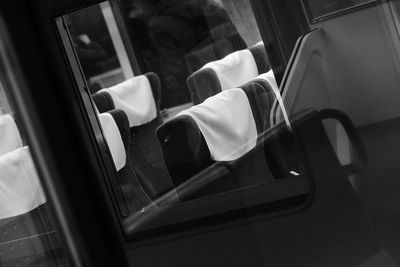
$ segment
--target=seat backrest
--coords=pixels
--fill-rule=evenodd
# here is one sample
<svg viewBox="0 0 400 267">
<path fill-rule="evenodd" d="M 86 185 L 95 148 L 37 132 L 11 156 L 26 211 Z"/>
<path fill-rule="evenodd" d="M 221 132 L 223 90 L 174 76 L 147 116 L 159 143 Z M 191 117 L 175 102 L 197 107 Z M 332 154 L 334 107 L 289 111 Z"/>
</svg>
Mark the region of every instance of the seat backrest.
<svg viewBox="0 0 400 267">
<path fill-rule="evenodd" d="M 198 173 L 217 162 L 212 155 L 213 148 L 209 146 L 199 124 L 192 116 L 186 114 L 180 115 L 165 123 L 157 129 L 157 136 L 162 149 L 166 165 L 172 180 L 175 187 L 177 187 Z M 180 200 L 193 199 L 213 194 L 220 193 L 239 188 L 252 185 L 269 182 L 273 179 L 265 157 L 263 148 L 256 146 L 251 151 L 248 157 L 235 172 L 232 176 L 221 178 L 200 189 L 195 193 Z M 239 90 L 243 90 L 250 106 L 252 115 L 254 119 L 257 135 L 262 133 L 269 128 L 269 107 L 272 106 L 274 95 L 267 83 L 260 81 L 252 81 L 242 86 Z M 211 130 L 219 128 L 217 117 L 214 121 L 203 121 Z M 201 110 L 201 106 L 206 105 L 215 98 L 223 97 L 223 92 L 212 97 L 206 102 L 198 105 L 197 108 Z M 185 194 L 178 191 L 180 197 Z"/>
<path fill-rule="evenodd" d="M 101 118 L 111 116 L 115 124 L 113 125 L 109 123 L 102 123 L 103 132 L 104 134 L 109 148 L 110 154 L 116 166 L 118 183 L 122 193 L 122 195 L 129 213 L 134 213 L 139 211 L 144 207 L 152 202 L 143 187 L 135 172 L 131 158 L 130 160 L 131 140 L 129 121 L 127 115 L 121 110 L 113 110 L 99 115 L 101 122 L 105 120 Z M 115 157 L 121 158 L 121 154 L 127 157 L 124 166 L 115 162 L 119 160 L 113 157 Z M 118 135 L 123 145 L 123 148 L 117 141 Z M 117 151 L 113 153 L 116 149 L 123 149 L 123 151 Z M 111 136 L 113 140 L 109 140 Z"/>
<path fill-rule="evenodd" d="M 262 73 L 267 72 L 270 68 L 269 62 L 262 42 L 261 42 L 247 49 L 236 51 L 219 60 L 210 62 L 206 64 L 200 69 L 188 77 L 187 84 L 192 100 L 194 104 L 199 104 L 209 97 L 223 90 L 237 87 L 253 79 Z"/>
<path fill-rule="evenodd" d="M 138 123 L 129 121 L 129 128 L 130 140 L 128 152 L 128 158 L 131 162 L 132 167 L 141 185 L 148 196 L 153 201 L 164 193 L 172 189 L 173 187 L 167 170 L 162 155 L 155 133 L 156 128 L 161 124 L 160 109 L 161 92 L 160 81 L 158 77 L 155 73 L 148 73 L 144 75 L 147 79 L 150 85 L 156 112 L 152 117 Z M 112 94 L 106 90 L 101 90 L 93 96 L 95 102 L 97 107 L 100 112 L 110 110 L 118 107 L 114 104 L 119 100 L 115 101 Z M 134 115 L 140 114 L 141 109 L 136 107 L 137 103 L 126 103 L 120 107 L 127 114 L 133 110 L 135 113 Z"/>
</svg>

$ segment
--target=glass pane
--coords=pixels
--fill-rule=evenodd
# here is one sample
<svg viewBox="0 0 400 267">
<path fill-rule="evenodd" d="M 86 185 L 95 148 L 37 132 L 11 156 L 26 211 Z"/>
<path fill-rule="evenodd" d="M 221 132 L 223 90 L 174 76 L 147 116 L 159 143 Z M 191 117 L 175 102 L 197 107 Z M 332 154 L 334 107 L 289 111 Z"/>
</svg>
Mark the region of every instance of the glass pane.
<svg viewBox="0 0 400 267">
<path fill-rule="evenodd" d="M 115 51 L 131 51 L 141 71 L 131 78 L 125 76 L 124 81 L 115 81 L 92 94 L 104 135 L 114 161 L 120 190 L 130 215 L 130 229 L 137 231 L 262 204 L 302 196 L 300 203 L 304 201 L 309 191 L 307 177 L 299 147 L 287 116 L 279 120 L 271 116 L 273 109 L 285 112 L 249 0 L 231 1 L 206 0 L 200 1 L 148 1 L 137 0 L 133 1 L 119 1 L 111 5 L 114 16 L 101 16 L 106 24 L 117 20 L 120 36 L 127 36 L 123 46 L 113 46 Z M 73 40 L 77 39 L 77 28 L 86 29 L 88 37 L 91 31 L 111 36 L 105 27 L 93 25 L 82 20 L 80 26 L 72 18 L 78 16 L 89 18 L 101 13 L 107 2 L 65 15 Z M 112 118 L 117 126 L 112 130 L 105 117 Z M 86 76 L 84 57 L 77 53 Z M 117 138 L 111 138 L 111 131 L 118 131 Z M 175 213 L 179 211 L 180 216 L 170 216 L 169 210 Z M 75 50 L 80 49 L 74 40 Z M 88 63 L 92 67 L 98 63 Z"/>
<path fill-rule="evenodd" d="M 120 34 L 110 5 L 107 1 L 103 3 L 86 8 L 69 14 L 65 18 L 70 31 L 74 46 L 90 89 L 93 93 L 102 88 L 110 86 L 121 82 L 129 78 L 133 77 L 132 69 Z"/>
<path fill-rule="evenodd" d="M 59 232 L 56 230 L 51 211 L 32 157 L 31 149 L 24 134 L 19 127 L 22 122 L 18 120 L 19 114 L 13 107 L 8 94 L 13 90 L 10 80 L 10 75 L 14 75 L 11 70 L 8 60 L 5 56 L 6 49 L 4 42 L 6 36 L 1 26 L 0 29 L 0 129 L 0 266 L 68 266 L 64 247 L 60 240 Z"/>
</svg>

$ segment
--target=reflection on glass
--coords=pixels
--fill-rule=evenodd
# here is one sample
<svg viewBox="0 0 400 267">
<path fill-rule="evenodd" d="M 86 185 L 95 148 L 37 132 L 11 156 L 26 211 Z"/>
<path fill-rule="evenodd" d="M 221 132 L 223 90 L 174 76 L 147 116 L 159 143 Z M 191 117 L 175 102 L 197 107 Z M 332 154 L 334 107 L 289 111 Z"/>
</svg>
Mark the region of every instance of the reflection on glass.
<svg viewBox="0 0 400 267">
<path fill-rule="evenodd" d="M 14 112 L 6 95 L 7 88 L 3 87 L 2 81 L 0 81 L 0 266 L 66 266 L 65 258 L 63 252 L 63 247 L 57 238 L 57 233 L 52 223 L 46 197 L 33 161 L 29 146 L 26 142 L 24 136 L 19 130 Z"/>
<path fill-rule="evenodd" d="M 74 46 L 82 67 L 84 73 L 91 91 L 95 92 L 104 87 L 107 87 L 123 81 L 128 78 L 132 77 L 133 73 L 120 35 L 109 2 L 104 3 L 86 8 L 69 14 L 65 18 L 70 31 Z"/>
</svg>

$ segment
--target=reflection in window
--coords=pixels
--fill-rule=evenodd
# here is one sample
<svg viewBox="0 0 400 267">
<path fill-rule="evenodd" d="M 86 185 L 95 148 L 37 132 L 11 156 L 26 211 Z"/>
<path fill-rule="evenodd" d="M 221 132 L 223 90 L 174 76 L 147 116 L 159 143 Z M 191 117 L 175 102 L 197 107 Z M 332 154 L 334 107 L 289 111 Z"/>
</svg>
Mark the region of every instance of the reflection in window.
<svg viewBox="0 0 400 267">
<path fill-rule="evenodd" d="M 19 122 L 6 94 L 10 89 L 3 86 L 3 81 L 0 81 L 0 266 L 66 266 L 61 244 L 57 238 L 57 234 L 51 220 L 49 207 L 36 169 L 34 164 L 29 146 L 24 136 L 20 131 L 18 126 Z"/>
<path fill-rule="evenodd" d="M 97 5 L 71 13 L 65 17 L 70 31 L 74 46 L 89 86 L 93 93 L 104 87 L 107 87 L 123 81 L 128 78 L 133 77 L 133 73 L 113 14 L 109 3 L 106 2 L 101 4 Z"/>
<path fill-rule="evenodd" d="M 146 0 L 118 1 L 118 8 L 113 9 L 115 18 L 125 23 L 118 28 L 122 35 L 126 29 L 130 42 L 118 47 L 114 41 L 114 51 L 133 51 L 142 72 L 97 90 L 92 96 L 98 112 L 102 129 L 114 163 L 122 199 L 120 204 L 123 215 L 145 216 L 147 221 L 154 212 L 195 200 L 215 198 L 213 213 L 218 213 L 277 200 L 268 193 L 285 180 L 304 182 L 305 174 L 300 154 L 288 121 L 275 123 L 271 116 L 271 108 L 277 106 L 282 107 L 276 82 L 248 0 L 232 1 L 203 0 L 199 1 L 181 0 L 170 1 L 158 0 Z M 165 216 L 156 222 L 142 223 L 140 227 L 154 227 L 176 222 L 183 219 Z M 73 13 L 68 15 L 71 34 L 80 35 L 72 28 L 82 28 L 89 37 L 91 26 L 85 25 L 79 26 L 70 19 L 77 15 Z M 100 6 L 79 10 L 80 16 L 90 17 L 100 13 L 104 3 Z M 306 182 L 295 190 L 288 190 L 292 195 L 307 194 Z M 190 218 L 209 215 L 194 209 L 184 216 Z M 113 39 L 105 27 L 98 27 L 97 31 Z M 113 16 L 105 17 L 103 11 L 102 20 L 108 21 Z M 136 217 L 135 226 L 143 219 Z M 114 122 L 105 123 L 105 117 Z M 240 199 L 249 198 L 247 204 Z M 82 65 L 83 58 L 77 53 Z M 236 204 L 226 206 L 227 202 Z"/>
</svg>

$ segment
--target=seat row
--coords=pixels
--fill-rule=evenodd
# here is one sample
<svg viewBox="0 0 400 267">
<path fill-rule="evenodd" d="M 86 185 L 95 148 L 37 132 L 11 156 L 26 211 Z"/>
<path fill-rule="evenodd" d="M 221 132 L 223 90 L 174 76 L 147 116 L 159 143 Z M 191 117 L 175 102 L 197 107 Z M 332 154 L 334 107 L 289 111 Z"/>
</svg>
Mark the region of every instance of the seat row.
<svg viewBox="0 0 400 267">
<path fill-rule="evenodd" d="M 227 88 L 179 114 L 175 118 L 163 123 L 160 116 L 159 103 L 161 89 L 159 80 L 155 72 L 135 77 L 111 88 L 104 89 L 92 96 L 100 113 L 108 112 L 115 121 L 123 143 L 126 155 L 126 164 L 118 172 L 118 179 L 132 212 L 136 212 L 146 205 L 150 205 L 167 192 L 176 191 L 175 197 L 169 199 L 165 204 L 197 198 L 250 186 L 254 186 L 287 176 L 291 173 L 302 173 L 301 166 L 297 163 L 290 134 L 282 135 L 267 146 L 261 142 L 263 133 L 270 128 L 270 113 L 276 98 L 277 86 L 272 71 L 251 78 L 235 88 Z M 179 190 L 179 186 L 201 171 L 211 167 L 218 162 L 234 162 L 240 161 L 239 167 L 234 172 L 195 190 L 190 196 Z M 105 123 L 101 123 L 105 132 Z"/>
</svg>

